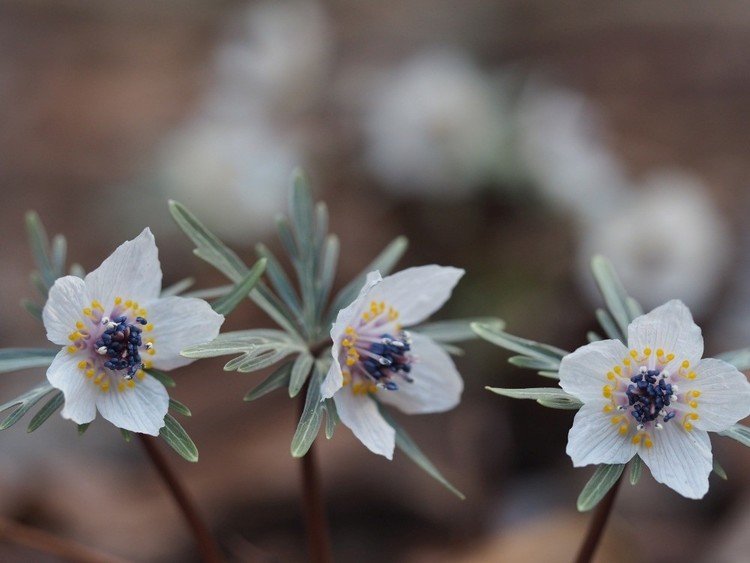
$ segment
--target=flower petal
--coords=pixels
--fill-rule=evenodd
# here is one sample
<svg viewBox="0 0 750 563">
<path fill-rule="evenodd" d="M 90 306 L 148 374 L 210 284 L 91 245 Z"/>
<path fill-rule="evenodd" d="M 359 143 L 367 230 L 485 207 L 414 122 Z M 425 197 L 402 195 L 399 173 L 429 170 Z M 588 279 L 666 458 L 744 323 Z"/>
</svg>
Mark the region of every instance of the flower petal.
<svg viewBox="0 0 750 563">
<path fill-rule="evenodd" d="M 47 378 L 52 385 L 63 392 L 65 402 L 61 413 L 63 418 L 71 420 L 78 424 L 85 424 L 94 420 L 96 416 L 96 400 L 99 390 L 84 374 L 77 366 L 78 362 L 85 358 L 85 354 L 70 354 L 64 348 L 56 356 L 47 371 Z"/>
<path fill-rule="evenodd" d="M 452 267 L 442 267 L 435 264 L 407 269 L 387 277 L 371 291 L 370 298 L 375 301 L 384 301 L 387 305 L 392 306 L 399 312 L 399 321 L 403 326 L 410 326 L 418 323 L 426 319 L 441 307 L 449 298 L 453 289 L 463 275 L 465 270 Z"/>
<path fill-rule="evenodd" d="M 336 392 L 343 387 L 343 376 L 339 362 L 339 358 L 341 346 L 341 340 L 345 330 L 355 319 L 359 315 L 367 300 L 371 289 L 383 280 L 378 271 L 368 273 L 365 283 L 356 299 L 344 309 L 340 310 L 330 332 L 332 343 L 331 351 L 333 359 L 331 367 L 321 386 L 322 399 L 333 397 Z"/>
<path fill-rule="evenodd" d="M 391 460 L 395 446 L 395 431 L 379 413 L 376 402 L 367 395 L 355 395 L 350 388 L 343 388 L 333 396 L 336 406 L 339 418 L 371 452 L 382 455 Z"/>
<path fill-rule="evenodd" d="M 694 323 L 692 315 L 683 302 L 678 300 L 673 300 L 635 319 L 628 327 L 628 347 L 641 351 L 647 348 L 654 350 L 663 349 L 666 354 L 675 354 L 675 359 L 665 366 L 660 366 L 672 372 L 677 370 L 680 363 L 686 360 L 695 365 L 703 355 L 703 340 L 700 328 Z"/>
<path fill-rule="evenodd" d="M 449 354 L 428 337 L 418 334 L 412 334 L 412 351 L 417 358 L 413 364 L 411 374 L 415 382 L 398 381 L 399 389 L 395 391 L 378 390 L 377 397 L 380 401 L 394 406 L 408 414 L 416 414 L 448 411 L 459 403 L 464 384 Z"/>
<path fill-rule="evenodd" d="M 120 391 L 113 389 L 105 393 L 100 391 L 96 399 L 96 405 L 102 416 L 117 427 L 135 432 L 156 436 L 164 425 L 164 418 L 168 412 L 169 396 L 163 385 L 149 374 L 143 380 L 133 379 L 136 383 L 135 387 Z"/>
<path fill-rule="evenodd" d="M 562 359 L 559 370 L 560 386 L 568 393 L 585 402 L 602 399 L 603 387 L 608 384 L 607 373 L 612 372 L 615 366 L 621 364 L 628 354 L 627 348 L 618 340 L 604 340 L 594 342 L 579 348 Z"/>
<path fill-rule="evenodd" d="M 119 296 L 125 299 L 143 303 L 157 298 L 161 290 L 162 274 L 156 244 L 150 229 L 146 228 L 138 237 L 121 245 L 95 270 L 89 273 L 85 278 L 86 287 L 91 298 L 100 300 L 106 307 L 112 304 L 115 298 Z"/>
<path fill-rule="evenodd" d="M 180 356 L 180 351 L 190 346 L 209 342 L 218 336 L 220 328 L 224 321 L 224 316 L 215 312 L 207 302 L 201 299 L 170 296 L 147 304 L 148 320 L 153 326 L 153 331 L 143 333 L 143 342 L 153 341 L 154 345 L 152 360 L 153 366 L 159 369 L 169 370 L 189 364 L 195 360 Z"/>
<path fill-rule="evenodd" d="M 663 429 L 652 433 L 653 448 L 641 447 L 638 453 L 649 468 L 656 481 L 666 485 L 687 498 L 701 499 L 709 489 L 708 477 L 713 467 L 712 460 L 711 445 L 707 432 L 696 429 L 687 432 L 682 425 L 668 422 Z"/>
<path fill-rule="evenodd" d="M 69 345 L 68 335 L 75 330 L 77 321 L 83 320 L 83 308 L 87 306 L 88 299 L 84 280 L 75 276 L 66 276 L 57 279 L 50 290 L 48 299 L 44 307 L 42 315 L 45 328 L 47 332 L 47 338 L 52 342 L 59 345 Z"/>
<path fill-rule="evenodd" d="M 695 368 L 696 380 L 685 380 L 686 384 L 680 384 L 681 395 L 684 387 L 687 401 L 697 400 L 699 419 L 692 422 L 694 426 L 703 430 L 718 432 L 725 430 L 732 425 L 750 415 L 750 385 L 745 375 L 740 372 L 733 366 L 721 360 L 708 358 L 701 360 Z M 701 394 L 697 397 L 691 397 L 693 389 Z"/>
<path fill-rule="evenodd" d="M 628 462 L 636 452 L 637 446 L 632 443 L 633 426 L 628 424 L 628 432 L 624 435 L 620 433 L 621 424 L 612 422 L 612 417 L 618 415 L 604 410 L 609 401 L 602 399 L 597 399 L 582 406 L 575 416 L 573 426 L 569 432 L 566 452 L 571 458 L 575 467 L 604 463 L 611 464 Z"/>
</svg>

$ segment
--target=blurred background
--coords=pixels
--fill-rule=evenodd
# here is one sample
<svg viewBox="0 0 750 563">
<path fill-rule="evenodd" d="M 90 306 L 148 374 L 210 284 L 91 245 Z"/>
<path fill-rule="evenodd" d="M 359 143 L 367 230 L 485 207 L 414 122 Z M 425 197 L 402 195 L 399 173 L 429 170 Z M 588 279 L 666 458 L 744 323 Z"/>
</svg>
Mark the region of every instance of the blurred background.
<svg viewBox="0 0 750 563">
<path fill-rule="evenodd" d="M 648 308 L 675 297 L 685 300 L 703 326 L 709 355 L 750 344 L 750 212 L 748 141 L 750 110 L 750 7 L 739 2 L 582 2 L 567 6 L 547 0 L 418 0 L 373 2 L 285 0 L 263 2 L 7 0 L 0 5 L 0 261 L 0 346 L 46 346 L 43 328 L 17 304 L 33 294 L 27 278 L 32 265 L 23 230 L 23 212 L 36 208 L 49 230 L 68 236 L 71 258 L 91 270 L 119 244 L 150 224 L 158 239 L 166 285 L 193 275 L 201 288 L 225 283 L 214 270 L 190 254 L 191 246 L 171 221 L 165 200 L 179 199 L 250 263 L 259 240 L 278 250 L 272 218 L 284 209 L 291 168 L 304 165 L 343 245 L 337 286 L 342 286 L 394 237 L 405 233 L 412 243 L 401 267 L 435 262 L 465 268 L 468 272 L 440 318 L 493 314 L 506 319 L 509 332 L 572 350 L 584 343 L 598 302 L 586 268 L 593 252 L 611 257 L 630 292 Z M 392 463 L 368 453 L 343 426 L 319 450 L 337 561 L 422 562 L 570 561 L 589 519 L 575 512 L 575 499 L 592 470 L 573 469 L 563 450 L 573 413 L 491 395 L 483 386 L 543 386 L 541 377 L 506 364 L 507 353 L 478 341 L 457 362 L 467 384 L 462 404 L 450 413 L 401 419 L 419 444 L 468 499 L 461 503 L 398 453 Z M 194 561 L 196 554 L 179 514 L 136 444 L 125 444 L 116 429 L 100 420 L 83 436 L 57 416 L 30 436 L 22 423 L 0 435 L 0 513 L 135 561 Z M 195 466 L 169 454 L 234 560 L 250 560 L 259 548 L 283 561 L 305 561 L 297 462 L 288 455 L 297 407 L 282 391 L 248 405 L 240 398 L 264 376 L 222 372 L 222 362 L 205 361 L 180 371 L 174 396 L 191 407 L 195 416 L 184 423 L 202 452 Z M 713 447 L 731 479 L 711 478 L 711 491 L 702 502 L 689 501 L 645 476 L 637 488 L 623 485 L 598 561 L 632 561 L 634 544 L 639 562 L 741 562 L 750 553 L 750 451 L 719 437 Z M 14 397 L 44 376 L 44 370 L 26 370 L 0 379 L 2 401 Z M 235 311 L 224 328 L 271 326 L 249 301 Z M 2 561 L 48 561 L 41 554 L 0 543 Z"/>
</svg>

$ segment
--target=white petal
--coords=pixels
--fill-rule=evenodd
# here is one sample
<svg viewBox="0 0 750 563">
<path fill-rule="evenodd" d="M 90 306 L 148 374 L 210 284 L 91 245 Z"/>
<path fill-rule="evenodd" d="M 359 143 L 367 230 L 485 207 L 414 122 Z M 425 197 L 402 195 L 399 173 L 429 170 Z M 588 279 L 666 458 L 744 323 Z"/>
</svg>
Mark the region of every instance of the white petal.
<svg viewBox="0 0 750 563">
<path fill-rule="evenodd" d="M 384 456 L 388 459 L 392 459 L 395 446 L 395 431 L 380 414 L 376 403 L 367 395 L 355 395 L 348 387 L 342 389 L 333 396 L 338 414 L 341 420 L 368 449 L 374 453 Z"/>
<path fill-rule="evenodd" d="M 169 396 L 164 386 L 149 374 L 142 380 L 134 379 L 136 383 L 135 387 L 119 391 L 115 388 L 105 393 L 99 391 L 96 401 L 96 405 L 102 416 L 117 427 L 135 432 L 156 436 L 164 425 L 164 419 L 168 410 Z"/>
<path fill-rule="evenodd" d="M 146 228 L 138 237 L 121 245 L 95 270 L 89 273 L 85 278 L 86 287 L 91 298 L 100 300 L 106 308 L 112 305 L 116 296 L 142 303 L 158 298 L 161 289 L 162 275 L 156 244 L 150 229 Z"/>
<path fill-rule="evenodd" d="M 637 446 L 632 443 L 633 426 L 629 424 L 628 433 L 624 435 L 620 434 L 619 429 L 621 424 L 612 422 L 612 416 L 627 416 L 616 411 L 610 412 L 604 412 L 604 406 L 610 403 L 605 398 L 584 404 L 575 416 L 573 426 L 569 432 L 566 452 L 571 458 L 575 467 L 604 463 L 611 464 L 628 462 L 636 452 Z"/>
<path fill-rule="evenodd" d="M 368 301 L 368 295 L 373 287 L 380 283 L 382 279 L 378 271 L 369 272 L 365 282 L 357 298 L 350 304 L 339 312 L 330 332 L 332 343 L 331 353 L 333 358 L 332 365 L 321 387 L 321 393 L 323 399 L 332 397 L 343 385 L 343 377 L 339 363 L 339 359 L 342 337 L 346 328 L 352 324 Z"/>
<path fill-rule="evenodd" d="M 750 415 L 750 386 L 745 375 L 740 372 L 733 366 L 723 361 L 716 359 L 702 359 L 695 368 L 696 380 L 684 380 L 680 385 L 680 393 L 685 392 L 687 396 L 686 400 L 696 400 L 698 404 L 697 412 L 700 418 L 692 422 L 694 426 L 703 430 L 719 432 L 727 429 L 732 425 Z M 700 396 L 696 398 L 689 397 L 692 390 L 700 391 Z"/>
<path fill-rule="evenodd" d="M 594 342 L 579 348 L 562 359 L 559 371 L 560 385 L 566 392 L 573 395 L 582 401 L 598 400 L 603 398 L 603 387 L 608 384 L 607 373 L 612 372 L 614 367 L 621 364 L 628 355 L 628 349 L 618 340 L 604 340 Z"/>
<path fill-rule="evenodd" d="M 650 348 L 654 351 L 661 348 L 665 354 L 674 354 L 676 358 L 665 367 L 671 372 L 677 371 L 680 363 L 687 359 L 691 364 L 696 364 L 703 355 L 703 340 L 700 328 L 694 323 L 693 318 L 688 308 L 680 300 L 673 300 L 635 319 L 628 327 L 628 346 L 641 352 L 646 348 Z"/>
<path fill-rule="evenodd" d="M 410 326 L 418 323 L 426 319 L 441 307 L 449 298 L 453 289 L 463 275 L 465 270 L 452 267 L 445 267 L 433 265 L 409 268 L 387 277 L 370 292 L 370 298 L 375 301 L 384 301 L 386 305 L 393 306 L 399 313 L 398 322 L 405 326 Z"/>
<path fill-rule="evenodd" d="M 653 444 L 651 448 L 641 447 L 638 453 L 649 468 L 656 481 L 666 485 L 687 498 L 700 499 L 705 495 L 709 488 L 708 478 L 713 466 L 710 440 L 706 431 L 695 429 L 686 432 L 681 424 L 671 421 L 666 423 L 661 431 L 652 431 Z"/>
<path fill-rule="evenodd" d="M 397 381 L 399 389 L 395 391 L 378 390 L 377 395 L 378 400 L 396 407 L 408 414 L 416 414 L 448 411 L 458 404 L 464 387 L 462 379 L 449 355 L 444 350 L 428 337 L 417 334 L 412 334 L 413 352 L 417 358 L 410 373 L 415 382 Z"/>
<path fill-rule="evenodd" d="M 47 332 L 47 338 L 52 342 L 59 345 L 69 345 L 68 335 L 76 329 L 76 322 L 82 320 L 84 307 L 88 306 L 88 299 L 84 282 L 81 278 L 74 276 L 66 276 L 56 280 L 53 286 L 50 290 L 48 299 L 44 307 L 42 315 L 45 328 Z"/>
<path fill-rule="evenodd" d="M 63 418 L 71 420 L 78 424 L 85 424 L 93 421 L 96 416 L 96 399 L 99 389 L 85 375 L 77 366 L 78 362 L 87 357 L 84 353 L 70 354 L 64 348 L 55 358 L 47 371 L 47 378 L 52 385 L 63 392 L 65 401 L 62 411 Z"/>
<path fill-rule="evenodd" d="M 170 296 L 147 304 L 148 322 L 153 324 L 153 330 L 149 332 L 143 331 L 143 342 L 154 341 L 154 354 L 151 359 L 155 368 L 169 370 L 189 364 L 195 360 L 180 356 L 180 351 L 190 346 L 209 342 L 218 336 L 220 328 L 224 321 L 224 316 L 216 313 L 207 302 L 201 299 Z M 144 354 L 144 359 L 149 359 L 148 355 Z"/>
</svg>

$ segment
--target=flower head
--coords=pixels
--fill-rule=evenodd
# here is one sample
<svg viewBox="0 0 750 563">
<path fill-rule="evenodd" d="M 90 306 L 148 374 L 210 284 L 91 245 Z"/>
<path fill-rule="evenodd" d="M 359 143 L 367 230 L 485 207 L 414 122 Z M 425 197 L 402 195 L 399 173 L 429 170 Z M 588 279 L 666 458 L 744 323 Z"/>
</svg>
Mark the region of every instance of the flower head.
<svg viewBox="0 0 750 563">
<path fill-rule="evenodd" d="M 395 431 L 380 414 L 375 400 L 392 405 L 409 414 L 440 412 L 453 408 L 460 400 L 463 382 L 450 356 L 429 337 L 407 331 L 406 327 L 420 323 L 441 307 L 464 272 L 460 269 L 431 265 L 408 269 L 382 279 L 378 271 L 370 273 L 357 299 L 339 313 L 331 331 L 333 362 L 321 389 L 324 398 L 333 397 L 341 421 L 373 452 L 392 458 L 395 442 Z"/>
<path fill-rule="evenodd" d="M 154 238 L 147 228 L 135 239 L 124 243 L 95 270 L 82 278 L 66 275 L 55 282 L 43 311 L 43 319 L 49 341 L 63 346 L 46 373 L 52 385 L 63 392 L 65 400 L 62 416 L 79 424 L 90 423 L 98 411 L 118 428 L 157 436 L 167 413 L 169 398 L 164 386 L 144 370 L 152 367 L 168 370 L 188 364 L 190 360 L 179 355 L 179 351 L 187 345 L 203 343 L 216 337 L 223 320 L 205 301 L 192 298 L 172 297 L 160 298 L 162 274 Z"/>
<path fill-rule="evenodd" d="M 580 348 L 563 359 L 560 368 L 560 384 L 565 391 L 581 400 L 584 404 L 576 415 L 566 450 L 576 466 L 605 463 L 626 463 L 636 454 L 641 457 L 657 481 L 690 498 L 702 498 L 708 490 L 708 477 L 712 469 L 712 454 L 708 431 L 721 432 L 750 414 L 750 384 L 745 376 L 728 363 L 712 358 L 703 358 L 703 338 L 688 309 L 681 301 L 673 300 L 634 320 L 628 327 L 628 348 L 618 340 L 598 341 Z"/>
</svg>

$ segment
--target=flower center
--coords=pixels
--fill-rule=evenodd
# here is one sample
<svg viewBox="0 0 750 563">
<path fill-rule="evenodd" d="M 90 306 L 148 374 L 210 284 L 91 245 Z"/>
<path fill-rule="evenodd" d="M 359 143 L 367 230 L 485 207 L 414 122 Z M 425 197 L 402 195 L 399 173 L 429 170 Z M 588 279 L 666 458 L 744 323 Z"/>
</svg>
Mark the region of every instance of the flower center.
<svg viewBox="0 0 750 563">
<path fill-rule="evenodd" d="M 90 306 L 83 309 L 83 320 L 76 322 L 76 330 L 69 335 L 71 343 L 67 349 L 69 353 L 86 355 L 77 365 L 83 374 L 104 392 L 108 392 L 113 385 L 121 392 L 135 387 L 136 383 L 134 377 L 140 380 L 146 376 L 143 370 L 150 367 L 150 362 L 142 360 L 142 354 L 153 355 L 155 351 L 153 338 L 145 335 L 153 330 L 153 325 L 146 320 L 147 312 L 135 302 L 117 297 L 107 315 L 104 306 L 97 300 L 92 301 Z"/>
<path fill-rule="evenodd" d="M 411 353 L 411 342 L 408 332 L 404 331 L 397 322 L 398 312 L 384 303 L 372 301 L 368 311 L 362 314 L 361 319 L 356 328 L 352 326 L 347 327 L 342 343 L 341 362 L 346 366 L 343 370 L 345 385 L 351 384 L 354 394 L 375 393 L 379 388 L 391 391 L 399 390 L 399 381 L 414 382 L 410 375 L 414 359 Z"/>
</svg>

